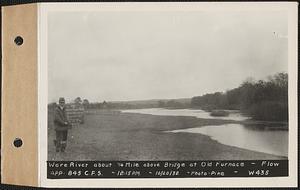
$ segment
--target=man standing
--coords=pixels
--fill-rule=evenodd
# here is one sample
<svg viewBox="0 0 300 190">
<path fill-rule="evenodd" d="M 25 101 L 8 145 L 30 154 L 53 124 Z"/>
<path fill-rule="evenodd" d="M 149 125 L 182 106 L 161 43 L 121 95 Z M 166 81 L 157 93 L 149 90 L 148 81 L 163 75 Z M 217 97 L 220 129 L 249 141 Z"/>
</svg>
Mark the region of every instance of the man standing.
<svg viewBox="0 0 300 190">
<path fill-rule="evenodd" d="M 59 98 L 59 105 L 56 107 L 54 117 L 54 123 L 56 134 L 56 140 L 54 140 L 54 143 L 56 147 L 56 152 L 60 152 L 58 151 L 64 152 L 66 148 L 67 143 L 67 139 L 68 129 L 70 129 L 70 125 L 68 121 L 66 116 L 65 105 L 65 99 L 63 98 Z"/>
</svg>

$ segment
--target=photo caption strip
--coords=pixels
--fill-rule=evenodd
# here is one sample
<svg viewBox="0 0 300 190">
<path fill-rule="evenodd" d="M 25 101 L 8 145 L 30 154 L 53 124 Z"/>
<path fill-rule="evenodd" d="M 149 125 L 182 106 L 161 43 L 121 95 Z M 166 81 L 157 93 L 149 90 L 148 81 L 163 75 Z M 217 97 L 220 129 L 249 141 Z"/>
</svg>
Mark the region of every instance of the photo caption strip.
<svg viewBox="0 0 300 190">
<path fill-rule="evenodd" d="M 47 179 L 63 179 L 86 178 L 182 178 L 215 177 L 277 177 L 288 176 L 288 160 L 243 160 L 231 161 L 218 160 L 214 161 L 47 161 Z"/>
</svg>

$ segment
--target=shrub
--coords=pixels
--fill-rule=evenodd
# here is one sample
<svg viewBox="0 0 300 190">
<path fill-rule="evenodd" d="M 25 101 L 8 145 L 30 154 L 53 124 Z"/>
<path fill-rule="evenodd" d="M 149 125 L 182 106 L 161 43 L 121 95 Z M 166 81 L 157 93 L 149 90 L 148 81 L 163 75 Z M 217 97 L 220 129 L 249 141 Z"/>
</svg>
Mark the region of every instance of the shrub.
<svg viewBox="0 0 300 190">
<path fill-rule="evenodd" d="M 229 114 L 229 112 L 222 110 L 214 110 L 209 114 L 212 116 L 222 117 L 223 116 L 228 116 Z"/>
<path fill-rule="evenodd" d="M 252 105 L 247 111 L 251 116 L 252 114 L 253 119 L 259 120 L 263 120 L 282 121 L 288 121 L 288 106 L 286 103 L 271 101 L 267 101 L 261 103 Z"/>
</svg>

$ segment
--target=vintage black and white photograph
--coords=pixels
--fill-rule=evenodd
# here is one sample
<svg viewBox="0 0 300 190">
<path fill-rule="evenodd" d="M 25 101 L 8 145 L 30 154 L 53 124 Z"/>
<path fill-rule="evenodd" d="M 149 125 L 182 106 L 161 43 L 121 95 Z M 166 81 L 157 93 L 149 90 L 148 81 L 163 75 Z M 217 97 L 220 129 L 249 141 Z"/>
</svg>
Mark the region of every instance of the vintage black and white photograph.
<svg viewBox="0 0 300 190">
<path fill-rule="evenodd" d="M 201 3 L 187 6 L 171 6 L 167 3 L 159 6 L 112 6 L 106 9 L 97 4 L 87 9 L 80 9 L 79 4 L 71 9 L 49 9 L 44 18 L 47 22 L 44 29 L 47 42 L 44 49 L 46 56 L 42 56 L 47 63 L 47 136 L 47 161 L 54 164 L 47 166 L 56 167 L 55 161 L 225 161 L 224 167 L 236 165 L 234 161 L 249 160 L 262 160 L 261 166 L 276 167 L 276 161 L 283 161 L 287 164 L 290 157 L 290 131 L 295 131 L 297 126 L 290 123 L 292 92 L 290 81 L 296 77 L 291 74 L 290 43 L 291 37 L 289 12 L 276 6 L 271 9 L 240 6 L 230 9 L 224 5 L 201 8 Z M 267 176 L 269 171 L 260 171 L 257 176 Z M 287 170 L 284 176 L 288 176 L 288 166 L 279 165 Z"/>
<path fill-rule="evenodd" d="M 288 46 L 287 13 L 275 11 L 247 12 L 207 12 L 203 11 L 193 12 L 141 12 L 137 11 L 117 12 L 93 12 L 50 12 L 48 18 L 48 160 L 203 160 L 288 159 Z"/>
</svg>

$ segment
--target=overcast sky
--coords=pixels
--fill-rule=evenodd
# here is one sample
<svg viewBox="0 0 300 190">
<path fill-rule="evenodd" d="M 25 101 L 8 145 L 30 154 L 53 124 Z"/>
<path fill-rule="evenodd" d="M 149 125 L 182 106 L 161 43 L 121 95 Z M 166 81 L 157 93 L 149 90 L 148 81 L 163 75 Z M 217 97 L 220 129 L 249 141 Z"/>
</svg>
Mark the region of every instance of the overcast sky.
<svg viewBox="0 0 300 190">
<path fill-rule="evenodd" d="M 287 15 L 282 12 L 208 12 L 57 12 L 53 12 L 48 15 L 48 102 L 57 101 L 58 97 L 62 96 L 69 100 L 78 97 L 86 98 L 91 101 L 108 101 L 177 98 L 189 98 L 195 96 L 218 91 L 223 91 L 237 87 L 247 78 L 263 79 L 277 72 L 287 72 L 287 41 Z"/>
</svg>

